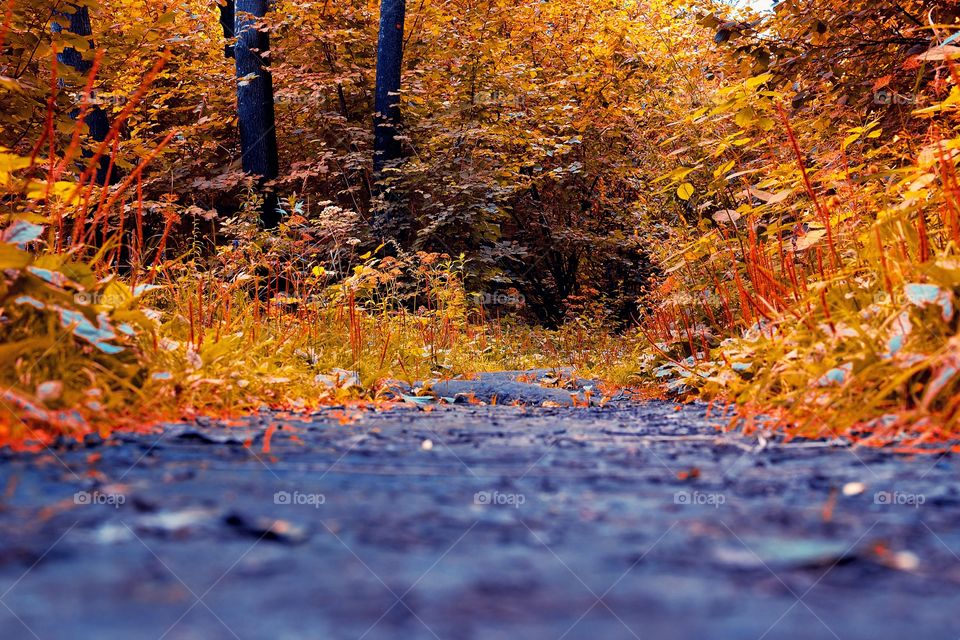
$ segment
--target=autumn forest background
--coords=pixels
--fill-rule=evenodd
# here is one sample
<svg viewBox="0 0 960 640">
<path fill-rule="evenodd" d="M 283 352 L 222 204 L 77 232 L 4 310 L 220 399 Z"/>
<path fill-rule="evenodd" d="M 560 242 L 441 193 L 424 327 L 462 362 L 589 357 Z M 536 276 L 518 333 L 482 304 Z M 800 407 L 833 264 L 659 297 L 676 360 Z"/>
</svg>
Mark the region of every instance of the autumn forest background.
<svg viewBox="0 0 960 640">
<path fill-rule="evenodd" d="M 738 407 L 730 418 L 766 417 L 791 436 L 843 437 L 904 450 L 943 450 L 960 430 L 960 181 L 960 4 L 953 0 L 783 0 L 767 12 L 704 1 L 382 0 L 304 1 L 4 0 L 0 20 L 0 379 L 0 444 L 29 443 L 180 416 L 387 399 L 391 383 L 493 370 L 573 366 L 614 386 Z"/>
</svg>

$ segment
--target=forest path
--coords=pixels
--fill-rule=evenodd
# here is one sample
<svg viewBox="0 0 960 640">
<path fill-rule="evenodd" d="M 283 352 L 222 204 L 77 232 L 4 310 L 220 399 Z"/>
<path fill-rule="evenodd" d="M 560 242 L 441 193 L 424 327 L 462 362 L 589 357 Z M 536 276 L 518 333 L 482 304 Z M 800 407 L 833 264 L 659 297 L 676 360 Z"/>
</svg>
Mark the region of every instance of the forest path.
<svg viewBox="0 0 960 640">
<path fill-rule="evenodd" d="M 93 640 L 170 639 L 561 639 L 843 638 L 956 640 L 960 635 L 956 606 L 960 592 L 960 480 L 954 458 L 912 458 L 821 443 L 765 443 L 717 430 L 703 406 L 624 402 L 590 408 L 526 408 L 502 406 L 405 407 L 383 412 L 341 413 L 329 410 L 310 415 L 258 414 L 228 428 L 212 423 L 173 425 L 156 435 L 117 434 L 107 442 L 59 447 L 40 455 L 0 454 L 0 471 L 0 638 Z"/>
</svg>

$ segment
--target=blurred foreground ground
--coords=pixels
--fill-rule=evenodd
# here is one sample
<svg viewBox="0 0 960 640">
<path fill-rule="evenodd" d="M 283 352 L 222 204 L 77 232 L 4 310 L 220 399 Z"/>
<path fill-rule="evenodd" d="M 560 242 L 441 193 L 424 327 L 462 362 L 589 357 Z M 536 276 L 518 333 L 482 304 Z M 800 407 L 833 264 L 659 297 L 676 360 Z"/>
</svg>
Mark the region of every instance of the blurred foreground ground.
<svg viewBox="0 0 960 640">
<path fill-rule="evenodd" d="M 0 638 L 45 640 L 405 638 L 474 639 L 786 638 L 957 639 L 960 635 L 956 606 L 960 592 L 960 483 L 954 458 L 909 458 L 821 443 L 763 442 L 717 431 L 701 407 L 656 403 L 616 403 L 603 408 L 525 408 L 498 406 L 414 407 L 354 414 L 331 411 L 299 416 L 262 413 L 229 428 L 212 423 L 173 425 L 155 436 L 118 434 L 107 442 L 66 445 L 40 455 L 0 454 Z"/>
</svg>

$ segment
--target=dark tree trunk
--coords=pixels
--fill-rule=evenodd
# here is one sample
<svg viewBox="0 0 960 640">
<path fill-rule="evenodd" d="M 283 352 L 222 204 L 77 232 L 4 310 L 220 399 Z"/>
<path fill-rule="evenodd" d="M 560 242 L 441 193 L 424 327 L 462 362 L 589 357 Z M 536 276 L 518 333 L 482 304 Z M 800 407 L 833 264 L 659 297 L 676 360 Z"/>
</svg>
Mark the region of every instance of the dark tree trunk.
<svg viewBox="0 0 960 640">
<path fill-rule="evenodd" d="M 266 14 L 270 3 L 266 0 L 235 0 L 235 32 L 237 39 L 234 51 L 237 78 L 241 80 L 238 85 L 238 113 L 242 156 L 241 163 L 244 171 L 258 177 L 264 199 L 261 220 L 264 227 L 273 228 L 279 224 L 278 198 L 271 188 L 266 187 L 266 183 L 278 177 L 279 171 L 272 79 L 269 69 L 269 63 L 264 54 L 269 51 L 269 37 L 267 33 L 256 29 L 256 22 Z"/>
<path fill-rule="evenodd" d="M 398 166 L 404 154 L 398 136 L 401 123 L 400 97 L 405 11 L 405 0 L 381 0 L 381 7 L 377 59 L 374 116 L 374 178 L 376 185 L 377 195 L 373 219 L 374 233 L 382 240 L 391 240 L 403 247 L 407 244 L 411 233 L 410 223 L 396 186 L 390 184 L 396 181 L 387 170 Z"/>
<path fill-rule="evenodd" d="M 73 13 L 69 14 L 56 14 L 59 20 L 69 19 L 68 32 L 87 38 L 90 50 L 94 48 L 92 36 L 92 27 L 88 7 L 72 5 Z M 88 110 L 84 119 L 90 138 L 97 142 L 103 142 L 111 129 L 106 112 L 94 103 Z M 83 58 L 83 53 L 72 47 L 67 47 L 57 57 L 59 62 L 74 69 L 81 75 L 86 75 L 92 66 L 92 62 Z M 105 153 L 101 158 L 97 170 L 96 181 L 101 185 L 110 184 L 110 157 Z M 52 31 L 59 34 L 64 28 L 55 20 L 52 24 Z M 93 153 L 89 150 L 84 150 L 83 157 L 92 157 Z M 74 118 L 79 117 L 79 108 L 71 113 Z"/>
<path fill-rule="evenodd" d="M 234 0 L 226 0 L 223 4 L 219 5 L 220 13 L 220 22 L 226 42 L 224 46 L 224 54 L 226 58 L 234 58 L 235 18 L 235 4 Z"/>
</svg>

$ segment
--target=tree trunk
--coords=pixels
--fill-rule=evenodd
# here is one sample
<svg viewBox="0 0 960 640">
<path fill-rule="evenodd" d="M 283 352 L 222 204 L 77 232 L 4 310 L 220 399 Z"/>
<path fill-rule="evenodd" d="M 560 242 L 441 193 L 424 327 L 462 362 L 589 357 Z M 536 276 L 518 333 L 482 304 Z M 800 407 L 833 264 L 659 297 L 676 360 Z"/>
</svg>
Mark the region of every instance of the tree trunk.
<svg viewBox="0 0 960 640">
<path fill-rule="evenodd" d="M 79 36 L 86 37 L 89 44 L 88 49 L 93 49 L 92 28 L 88 7 L 72 5 L 73 14 L 60 13 L 56 14 L 60 19 L 69 18 L 69 32 Z M 94 103 L 88 110 L 83 122 L 87 127 L 90 138 L 98 143 L 104 141 L 110 130 L 110 125 L 106 112 Z M 83 58 L 83 53 L 72 47 L 68 47 L 58 54 L 57 58 L 59 62 L 76 70 L 81 76 L 85 76 L 92 67 L 92 62 Z M 97 183 L 101 185 L 110 184 L 110 160 L 109 155 L 105 154 L 100 159 L 96 177 Z M 54 21 L 51 28 L 54 33 L 61 33 L 63 28 L 58 22 Z M 83 152 L 84 157 L 92 157 L 93 153 L 88 149 Z M 79 108 L 71 112 L 74 118 L 79 117 Z"/>
<path fill-rule="evenodd" d="M 234 45 L 233 41 L 235 37 L 235 4 L 234 0 L 225 0 L 225 3 L 219 5 L 220 15 L 220 22 L 226 42 L 224 46 L 224 54 L 226 58 L 234 58 Z"/>
<path fill-rule="evenodd" d="M 401 123 L 400 97 L 405 11 L 405 0 L 381 0 L 381 7 L 377 59 L 374 116 L 374 177 L 376 189 L 373 217 L 374 234 L 381 240 L 394 242 L 402 247 L 407 245 L 411 233 L 410 222 L 396 185 L 396 180 L 389 170 L 397 167 L 403 159 L 403 150 L 398 136 Z"/>
<path fill-rule="evenodd" d="M 261 222 L 266 229 L 276 227 L 280 219 L 277 195 L 265 184 L 278 177 L 279 171 L 272 79 L 269 69 L 269 59 L 263 55 L 269 51 L 269 37 L 267 33 L 256 29 L 256 22 L 266 14 L 270 3 L 266 0 L 235 0 L 235 24 L 234 31 L 237 37 L 234 53 L 238 83 L 238 113 L 242 156 L 241 163 L 244 171 L 258 177 L 259 185 L 264 201 L 261 213 Z"/>
</svg>

